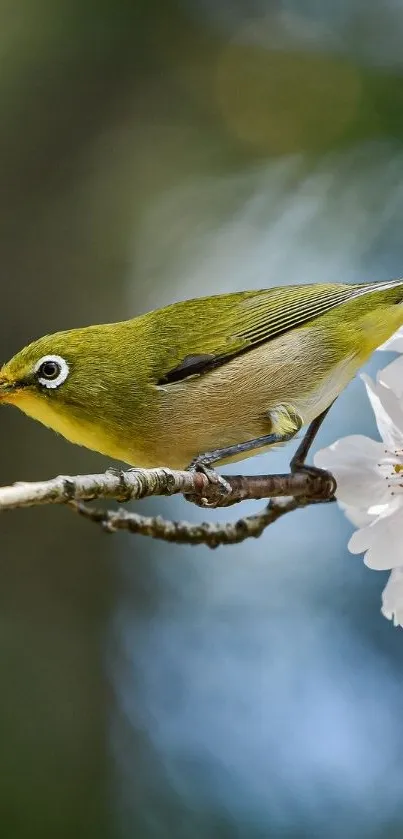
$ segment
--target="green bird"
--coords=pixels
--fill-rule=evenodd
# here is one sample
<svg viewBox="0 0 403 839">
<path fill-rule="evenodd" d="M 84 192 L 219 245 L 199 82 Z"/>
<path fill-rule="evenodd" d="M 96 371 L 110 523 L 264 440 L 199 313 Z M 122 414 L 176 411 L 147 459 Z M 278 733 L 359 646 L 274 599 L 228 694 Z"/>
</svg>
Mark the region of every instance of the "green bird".
<svg viewBox="0 0 403 839">
<path fill-rule="evenodd" d="M 247 457 L 289 440 L 304 426 L 322 415 L 371 354 L 403 324 L 403 280 L 365 284 L 307 284 L 219 295 L 179 302 L 123 322 L 89 326 L 47 335 L 26 346 L 0 369 L 0 401 L 10 403 L 72 441 L 134 466 L 184 468 L 193 463 L 222 463 Z"/>
</svg>

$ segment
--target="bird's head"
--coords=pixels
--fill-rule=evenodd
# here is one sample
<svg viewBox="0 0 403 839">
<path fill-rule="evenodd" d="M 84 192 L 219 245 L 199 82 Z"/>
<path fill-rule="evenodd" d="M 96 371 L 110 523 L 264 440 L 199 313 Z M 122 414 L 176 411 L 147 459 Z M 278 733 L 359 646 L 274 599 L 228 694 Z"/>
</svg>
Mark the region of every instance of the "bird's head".
<svg viewBox="0 0 403 839">
<path fill-rule="evenodd" d="M 74 368 L 77 364 L 77 353 L 73 351 L 74 345 L 61 335 L 46 336 L 25 347 L 0 369 L 0 402 L 10 403 L 22 407 L 25 400 L 32 399 L 46 400 L 52 397 L 54 402 L 64 400 L 69 389 L 67 382 L 70 376 L 74 374 Z"/>
<path fill-rule="evenodd" d="M 48 401 L 55 405 L 75 405 L 85 407 L 88 403 L 89 394 L 95 387 L 103 387 L 102 383 L 112 361 L 107 362 L 105 351 L 110 342 L 106 340 L 109 328 L 109 324 L 101 327 L 91 327 L 66 331 L 44 336 L 26 346 L 0 369 L 0 401 L 15 404 L 21 408 L 26 399 L 35 399 Z"/>
<path fill-rule="evenodd" d="M 25 413 L 73 441 L 94 448 L 98 447 L 97 436 L 102 428 L 107 428 L 111 417 L 118 419 L 120 399 L 119 388 L 122 376 L 119 350 L 115 345 L 113 325 L 108 325 L 77 329 L 45 336 L 25 347 L 0 369 L 0 402 L 15 405 Z"/>
</svg>

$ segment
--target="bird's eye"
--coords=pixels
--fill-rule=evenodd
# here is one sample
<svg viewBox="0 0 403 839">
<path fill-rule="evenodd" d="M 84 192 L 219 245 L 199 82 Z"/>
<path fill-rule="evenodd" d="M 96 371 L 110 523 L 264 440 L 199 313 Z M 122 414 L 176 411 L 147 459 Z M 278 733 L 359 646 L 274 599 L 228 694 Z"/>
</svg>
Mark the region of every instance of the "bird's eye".
<svg viewBox="0 0 403 839">
<path fill-rule="evenodd" d="M 50 389 L 59 387 L 67 378 L 69 371 L 69 367 L 66 361 L 62 357 L 54 355 L 56 356 L 45 356 L 39 360 L 35 367 L 35 372 L 37 375 L 37 379 L 40 384 Z"/>
<path fill-rule="evenodd" d="M 41 366 L 39 371 L 40 375 L 48 380 L 53 380 L 57 378 L 60 372 L 60 368 L 59 364 L 55 361 L 48 360 L 50 361 L 43 362 Z"/>
</svg>

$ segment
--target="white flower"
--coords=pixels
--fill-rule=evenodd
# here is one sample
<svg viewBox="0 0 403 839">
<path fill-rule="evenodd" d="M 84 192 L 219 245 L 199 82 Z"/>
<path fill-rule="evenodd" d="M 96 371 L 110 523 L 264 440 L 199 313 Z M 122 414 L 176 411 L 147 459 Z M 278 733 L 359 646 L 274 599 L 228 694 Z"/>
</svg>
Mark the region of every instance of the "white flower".
<svg viewBox="0 0 403 839">
<path fill-rule="evenodd" d="M 399 568 L 394 568 L 391 573 L 387 584 L 382 594 L 382 606 L 381 610 L 383 615 L 390 620 L 393 620 L 395 626 L 403 626 L 403 569 Z"/>
<path fill-rule="evenodd" d="M 374 413 L 382 442 L 378 442 L 361 435 L 347 437 L 318 452 L 315 457 L 315 464 L 333 473 L 337 481 L 337 499 L 348 518 L 359 528 L 351 537 L 348 546 L 352 553 L 365 553 L 364 560 L 367 566 L 376 570 L 394 569 L 384 590 L 382 612 L 396 623 L 403 626 L 403 399 L 398 397 L 403 396 L 403 356 L 378 373 L 376 384 L 368 376 L 362 375 Z"/>
</svg>

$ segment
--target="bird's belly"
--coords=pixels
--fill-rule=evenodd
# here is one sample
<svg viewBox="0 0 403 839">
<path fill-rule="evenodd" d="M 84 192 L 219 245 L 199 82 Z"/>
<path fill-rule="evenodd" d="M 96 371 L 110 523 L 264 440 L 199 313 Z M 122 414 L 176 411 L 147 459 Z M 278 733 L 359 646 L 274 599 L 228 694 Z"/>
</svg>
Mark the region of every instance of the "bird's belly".
<svg viewBox="0 0 403 839">
<path fill-rule="evenodd" d="M 305 425 L 309 424 L 311 421 L 329 407 L 353 377 L 360 365 L 355 356 L 346 359 L 334 368 L 311 392 L 296 399 L 293 404 L 296 410 L 302 417 Z"/>
<path fill-rule="evenodd" d="M 289 335 L 256 349 L 204 376 L 168 386 L 162 397 L 164 433 L 161 438 L 162 447 L 156 447 L 155 456 L 159 462 L 179 468 L 186 466 L 199 454 L 254 439 L 275 432 L 280 434 L 289 431 L 290 425 L 285 412 L 278 409 L 285 405 L 298 414 L 305 425 L 327 408 L 351 379 L 362 361 L 351 355 L 337 363 L 330 348 L 321 348 L 310 330 L 309 336 L 301 330 L 299 335 L 294 333 L 291 342 Z M 251 455 L 244 454 L 224 461 L 243 459 Z M 260 451 L 256 449 L 249 454 L 254 455 Z"/>
</svg>

